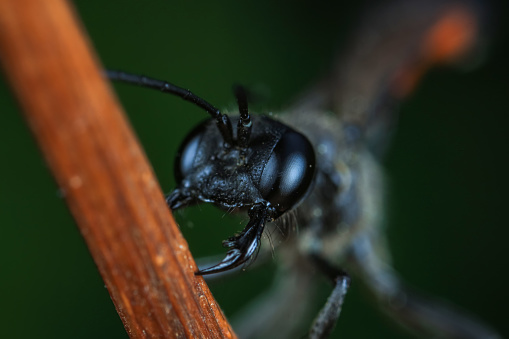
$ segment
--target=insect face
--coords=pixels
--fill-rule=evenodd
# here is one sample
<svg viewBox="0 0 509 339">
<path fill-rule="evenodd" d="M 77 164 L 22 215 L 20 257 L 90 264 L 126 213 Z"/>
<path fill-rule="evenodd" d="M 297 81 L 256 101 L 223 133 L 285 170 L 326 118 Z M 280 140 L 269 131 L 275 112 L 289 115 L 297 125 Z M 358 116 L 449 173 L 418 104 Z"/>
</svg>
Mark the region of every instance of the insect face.
<svg viewBox="0 0 509 339">
<path fill-rule="evenodd" d="M 251 117 L 248 112 L 246 92 L 239 86 L 234 87 L 240 114 L 234 121 L 237 127 L 235 132 L 229 117 L 201 98 L 189 91 L 167 82 L 117 71 L 107 71 L 106 74 L 110 79 L 150 88 L 176 95 L 187 101 L 191 102 L 208 112 L 213 118 L 201 124 L 190 133 L 180 148 L 177 158 L 175 170 L 178 186 L 167 198 L 168 204 L 172 210 L 201 202 L 210 202 L 226 209 L 248 209 L 249 222 L 242 232 L 224 241 L 223 245 L 229 249 L 226 258 L 215 266 L 196 272 L 198 274 L 211 274 L 232 269 L 248 261 L 259 248 L 262 234 L 266 223 L 274 220 L 296 205 L 307 193 L 313 181 L 315 168 L 315 156 L 313 148 L 305 136 L 291 128 L 268 117 Z"/>
<path fill-rule="evenodd" d="M 254 129 L 248 148 L 242 149 L 226 145 L 219 134 L 213 121 L 209 120 L 201 124 L 191 132 L 180 147 L 175 164 L 175 174 L 178 185 L 179 197 L 173 193 L 170 206 L 174 209 L 195 202 L 211 202 L 223 208 L 243 208 L 268 203 L 275 208 L 276 213 L 273 217 L 278 217 L 293 207 L 307 192 L 313 178 L 315 163 L 314 150 L 306 137 L 291 128 L 268 117 L 254 117 L 253 122 Z"/>
<path fill-rule="evenodd" d="M 201 202 L 210 202 L 224 209 L 248 209 L 251 221 L 241 236 L 231 238 L 225 244 L 235 252 L 251 248 L 252 254 L 258 248 L 262 231 L 266 221 L 274 220 L 295 206 L 307 193 L 312 183 L 315 166 L 315 154 L 310 142 L 302 134 L 287 126 L 268 117 L 253 117 L 253 130 L 245 148 L 238 146 L 239 128 L 234 134 L 233 145 L 226 143 L 219 132 L 213 120 L 208 120 L 196 127 L 188 136 L 180 147 L 175 164 L 175 171 L 178 187 L 167 197 L 168 204 L 173 210 Z M 233 262 L 223 263 L 215 269 L 208 269 L 200 272 L 201 274 L 227 270 L 245 262 L 250 256 L 246 255 Z M 240 242 L 248 242 L 250 246 L 240 246 Z M 233 118 L 234 126 L 240 118 Z"/>
</svg>

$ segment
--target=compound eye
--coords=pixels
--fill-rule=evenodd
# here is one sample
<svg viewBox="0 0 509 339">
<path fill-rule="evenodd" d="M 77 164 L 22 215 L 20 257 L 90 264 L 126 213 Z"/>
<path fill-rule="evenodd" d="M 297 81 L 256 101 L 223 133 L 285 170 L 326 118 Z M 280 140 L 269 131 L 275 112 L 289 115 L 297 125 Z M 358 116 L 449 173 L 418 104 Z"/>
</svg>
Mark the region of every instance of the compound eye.
<svg viewBox="0 0 509 339">
<path fill-rule="evenodd" d="M 175 166 L 174 170 L 176 182 L 179 183 L 188 175 L 191 173 L 195 165 L 195 160 L 198 154 L 203 137 L 205 134 L 207 123 L 201 123 L 187 135 L 180 147 L 175 160 Z"/>
<path fill-rule="evenodd" d="M 305 136 L 289 128 L 283 135 L 273 150 L 263 170 L 259 185 L 259 189 L 264 199 L 270 202 L 276 209 L 281 214 L 290 209 L 302 199 L 306 194 L 313 180 L 315 169 L 315 154 L 312 145 Z"/>
</svg>

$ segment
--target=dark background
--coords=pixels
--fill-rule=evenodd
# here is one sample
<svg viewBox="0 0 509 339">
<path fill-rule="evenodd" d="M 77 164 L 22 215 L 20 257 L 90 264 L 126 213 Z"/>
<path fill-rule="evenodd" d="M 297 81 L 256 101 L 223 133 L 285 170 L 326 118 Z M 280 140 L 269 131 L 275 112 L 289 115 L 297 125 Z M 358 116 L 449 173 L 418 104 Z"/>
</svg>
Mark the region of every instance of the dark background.
<svg viewBox="0 0 509 339">
<path fill-rule="evenodd" d="M 388 230 L 396 269 L 412 285 L 460 305 L 496 327 L 505 336 L 509 335 L 507 316 L 509 276 L 507 272 L 508 196 L 507 128 L 509 107 L 507 30 L 503 22 L 505 8 L 499 7 L 488 21 L 491 37 L 482 64 L 469 72 L 456 69 L 437 68 L 426 76 L 415 93 L 403 104 L 399 126 L 385 161 L 390 187 Z M 328 69 L 333 56 L 358 18 L 365 2 L 356 5 L 331 2 L 280 1 L 276 4 L 267 0 L 252 2 L 224 1 L 204 2 L 78 0 L 75 4 L 94 45 L 106 67 L 141 73 L 168 80 L 192 90 L 220 108 L 235 107 L 230 85 L 238 81 L 263 94 L 264 99 L 258 105 L 260 112 L 278 111 Z M 1 123 L 0 166 L 0 327 L 4 338 L 126 338 L 125 332 L 82 239 L 4 81 L 0 78 Z M 173 159 L 180 140 L 205 115 L 200 110 L 176 98 L 137 88 L 116 86 L 120 97 L 165 192 L 173 188 Z M 241 228 L 239 222 L 208 206 L 178 214 L 179 223 L 196 257 L 222 252 L 219 242 Z M 382 316 L 354 281 L 335 336 L 362 338 L 407 338 L 392 323 Z M 226 314 L 230 315 L 270 284 L 273 264 L 210 285 Z M 322 300 L 317 300 L 317 311 L 329 292 L 325 285 Z"/>
</svg>

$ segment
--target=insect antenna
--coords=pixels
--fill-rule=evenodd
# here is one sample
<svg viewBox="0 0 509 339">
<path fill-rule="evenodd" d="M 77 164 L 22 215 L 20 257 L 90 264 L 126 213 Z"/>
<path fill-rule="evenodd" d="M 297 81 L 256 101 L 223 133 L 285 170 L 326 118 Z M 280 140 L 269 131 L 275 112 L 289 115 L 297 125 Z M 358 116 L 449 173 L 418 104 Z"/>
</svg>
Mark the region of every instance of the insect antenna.
<svg viewBox="0 0 509 339">
<path fill-rule="evenodd" d="M 239 85 L 234 85 L 234 93 L 238 104 L 240 117 L 238 121 L 237 136 L 237 144 L 239 148 L 245 149 L 247 148 L 251 134 L 252 124 L 251 118 L 248 111 L 247 95 L 244 87 Z"/>
<path fill-rule="evenodd" d="M 177 86 L 168 82 L 147 77 L 113 70 L 106 70 L 105 74 L 109 79 L 139 86 L 158 90 L 162 92 L 173 94 L 187 101 L 192 103 L 208 112 L 213 117 L 225 143 L 229 145 L 233 145 L 233 135 L 231 122 L 228 116 L 220 112 L 220 110 L 188 90 Z M 247 99 L 246 101 L 246 114 L 247 112 Z"/>
</svg>

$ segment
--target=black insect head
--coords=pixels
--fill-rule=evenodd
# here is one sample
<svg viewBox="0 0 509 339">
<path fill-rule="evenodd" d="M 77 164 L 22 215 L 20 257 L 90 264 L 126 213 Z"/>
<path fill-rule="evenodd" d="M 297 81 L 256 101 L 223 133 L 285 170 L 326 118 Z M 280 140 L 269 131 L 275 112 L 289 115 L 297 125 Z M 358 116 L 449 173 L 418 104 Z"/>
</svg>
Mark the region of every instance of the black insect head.
<svg viewBox="0 0 509 339">
<path fill-rule="evenodd" d="M 203 275 L 229 270 L 247 262 L 258 250 L 265 224 L 276 219 L 292 208 L 306 195 L 312 183 L 315 170 L 315 154 L 312 146 L 306 137 L 288 126 L 266 116 L 249 116 L 246 95 L 241 86 L 234 87 L 239 109 L 239 116 L 230 118 L 205 101 L 189 91 L 166 82 L 121 72 L 108 71 L 107 75 L 111 79 L 156 89 L 176 95 L 204 109 L 213 117 L 199 125 L 186 137 L 179 150 L 175 164 L 175 174 L 178 187 L 167 198 L 168 205 L 172 210 L 203 202 L 212 203 L 224 209 L 247 210 L 250 220 L 242 232 L 224 241 L 222 245 L 229 249 L 225 258 L 215 266 L 196 272 Z M 232 121 L 236 127 L 232 129 Z"/>
</svg>

